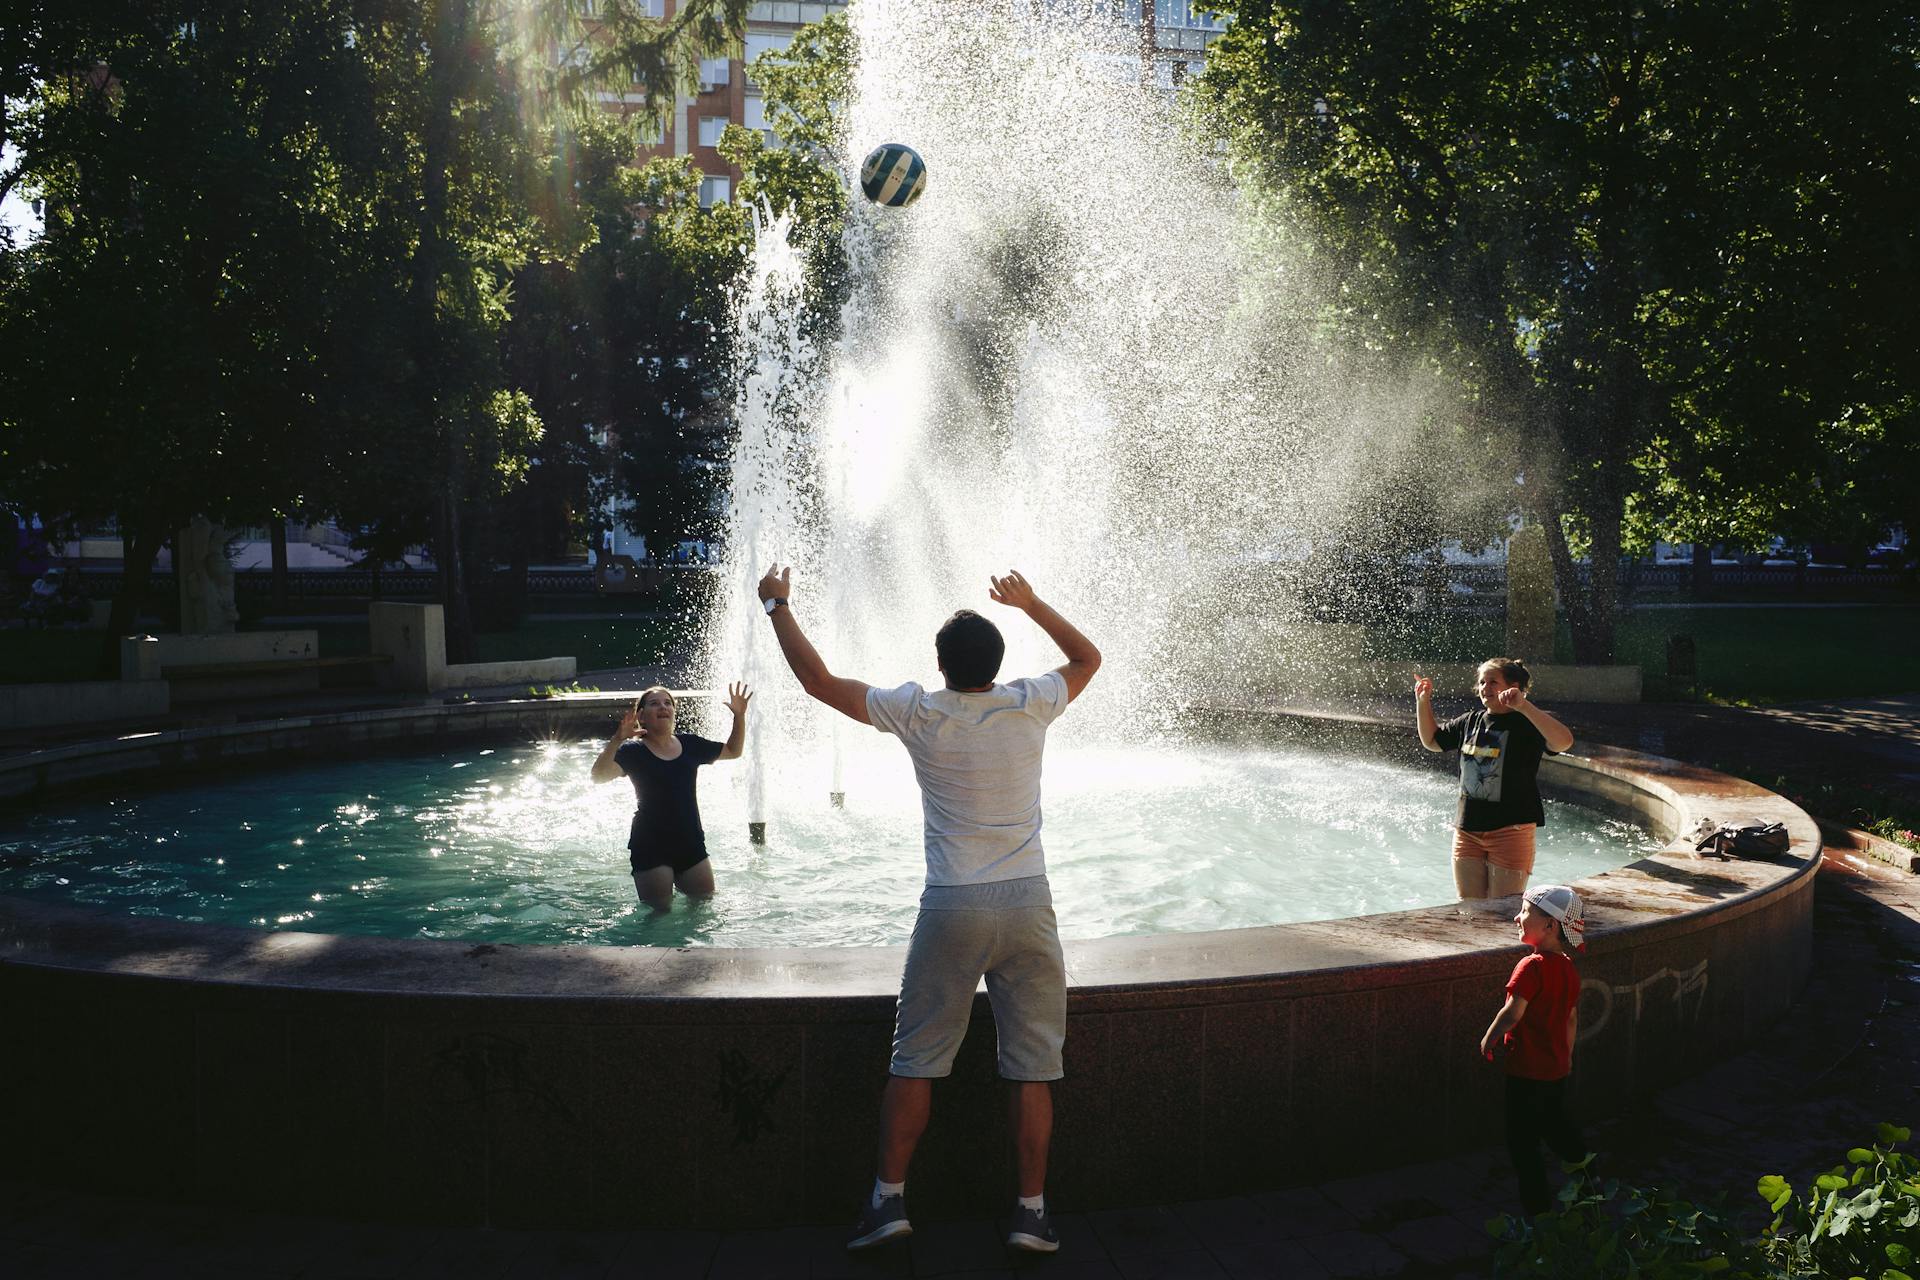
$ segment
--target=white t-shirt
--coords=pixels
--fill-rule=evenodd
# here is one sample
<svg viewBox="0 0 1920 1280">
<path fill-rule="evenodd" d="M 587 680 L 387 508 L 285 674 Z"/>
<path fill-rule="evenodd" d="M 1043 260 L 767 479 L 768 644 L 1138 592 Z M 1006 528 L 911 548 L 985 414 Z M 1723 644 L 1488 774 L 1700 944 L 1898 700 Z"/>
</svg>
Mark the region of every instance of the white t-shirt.
<svg viewBox="0 0 1920 1280">
<path fill-rule="evenodd" d="M 1046 874 L 1041 841 L 1041 766 L 1046 728 L 1069 703 L 1065 678 L 1055 671 L 973 692 L 924 688 L 916 683 L 867 693 L 867 712 L 875 729 L 899 736 L 912 759 L 922 794 L 927 882 L 931 886 L 981 884 Z"/>
</svg>

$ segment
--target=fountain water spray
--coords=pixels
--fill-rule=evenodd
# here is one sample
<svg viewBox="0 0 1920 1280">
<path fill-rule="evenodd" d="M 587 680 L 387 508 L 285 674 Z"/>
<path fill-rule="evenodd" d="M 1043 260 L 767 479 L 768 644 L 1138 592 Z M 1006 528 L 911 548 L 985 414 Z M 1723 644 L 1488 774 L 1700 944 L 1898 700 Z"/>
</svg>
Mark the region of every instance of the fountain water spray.
<svg viewBox="0 0 1920 1280">
<path fill-rule="evenodd" d="M 1327 447 L 1342 410 L 1329 396 L 1329 358 L 1301 319 L 1301 284 L 1272 246 L 1250 231 L 1213 145 L 1180 127 L 1174 98 L 1138 85 L 1136 37 L 1096 7 L 944 0 L 856 0 L 848 11 L 861 52 L 841 156 L 856 158 L 889 139 L 911 143 L 928 164 L 928 193 L 910 210 L 879 209 L 854 195 L 846 233 L 851 279 L 833 350 L 813 350 L 799 339 L 800 262 L 782 221 L 763 222 L 738 316 L 746 358 L 722 596 L 710 627 L 711 680 L 745 677 L 769 691 L 748 781 L 754 818 L 844 795 L 844 756 L 879 744 L 796 692 L 753 596 L 755 578 L 773 560 L 795 562 L 794 609 L 834 671 L 880 685 L 937 680 L 931 637 L 955 607 L 972 607 L 996 619 L 1009 642 L 1003 677 L 1036 673 L 1061 661 L 1034 626 L 987 601 L 988 576 L 1016 566 L 1104 651 L 1104 671 L 1055 737 L 1108 743 L 1170 732 L 1177 702 L 1190 693 L 1244 690 L 1273 662 L 1270 556 L 1325 515 L 1340 468 L 1371 466 L 1383 448 Z"/>
<path fill-rule="evenodd" d="M 768 744 L 780 739 L 776 727 L 793 712 L 790 684 L 780 654 L 758 633 L 766 627 L 754 590 L 767 566 L 795 561 L 804 543 L 800 498 L 792 481 L 791 460 L 806 444 L 802 417 L 797 408 L 807 391 L 815 360 L 798 320 L 804 307 L 804 265 L 791 242 L 788 218 L 756 217 L 753 254 L 735 305 L 734 319 L 747 355 L 735 414 L 740 428 L 733 447 L 719 626 L 709 632 L 710 687 L 720 687 L 726 679 L 740 679 L 756 690 L 761 745 L 745 754 L 749 841 L 763 845 L 767 830 Z"/>
</svg>

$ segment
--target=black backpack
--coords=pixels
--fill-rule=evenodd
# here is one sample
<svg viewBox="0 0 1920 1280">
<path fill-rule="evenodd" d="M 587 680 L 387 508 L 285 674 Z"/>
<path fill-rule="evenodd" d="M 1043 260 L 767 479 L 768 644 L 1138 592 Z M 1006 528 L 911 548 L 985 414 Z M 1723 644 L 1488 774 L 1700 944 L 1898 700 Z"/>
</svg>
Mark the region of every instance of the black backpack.
<svg viewBox="0 0 1920 1280">
<path fill-rule="evenodd" d="M 1786 853 L 1791 840 L 1783 823 L 1762 823 L 1756 820 L 1749 820 L 1743 823 L 1726 822 L 1706 833 L 1695 842 L 1696 852 L 1717 858 L 1740 857 L 1766 857 Z"/>
</svg>

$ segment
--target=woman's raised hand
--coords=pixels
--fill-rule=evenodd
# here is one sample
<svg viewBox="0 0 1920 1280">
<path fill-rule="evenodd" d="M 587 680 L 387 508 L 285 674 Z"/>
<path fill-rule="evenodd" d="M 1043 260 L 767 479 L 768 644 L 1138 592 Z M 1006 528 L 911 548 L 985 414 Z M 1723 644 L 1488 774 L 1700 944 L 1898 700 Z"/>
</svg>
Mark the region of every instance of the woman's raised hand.
<svg viewBox="0 0 1920 1280">
<path fill-rule="evenodd" d="M 639 704 L 637 699 L 623 715 L 619 728 L 619 736 L 623 740 L 636 736 L 639 731 Z"/>
<path fill-rule="evenodd" d="M 1432 682 L 1430 678 L 1416 674 L 1413 689 L 1417 700 L 1431 699 L 1432 691 Z"/>
<path fill-rule="evenodd" d="M 737 681 L 730 684 L 728 690 L 727 707 L 737 717 L 745 714 L 752 695 L 745 683 Z"/>
</svg>

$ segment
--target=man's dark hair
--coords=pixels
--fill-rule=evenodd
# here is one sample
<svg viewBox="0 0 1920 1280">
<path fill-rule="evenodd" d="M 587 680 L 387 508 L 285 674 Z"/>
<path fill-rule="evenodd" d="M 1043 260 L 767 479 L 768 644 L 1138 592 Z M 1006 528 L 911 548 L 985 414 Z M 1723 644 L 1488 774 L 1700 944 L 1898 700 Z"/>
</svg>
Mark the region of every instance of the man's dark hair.
<svg viewBox="0 0 1920 1280">
<path fill-rule="evenodd" d="M 953 614 L 936 633 L 936 652 L 949 687 L 965 689 L 978 688 L 992 684 L 1004 657 L 1005 642 L 998 628 L 989 620 L 972 610 L 962 609 Z"/>
</svg>

